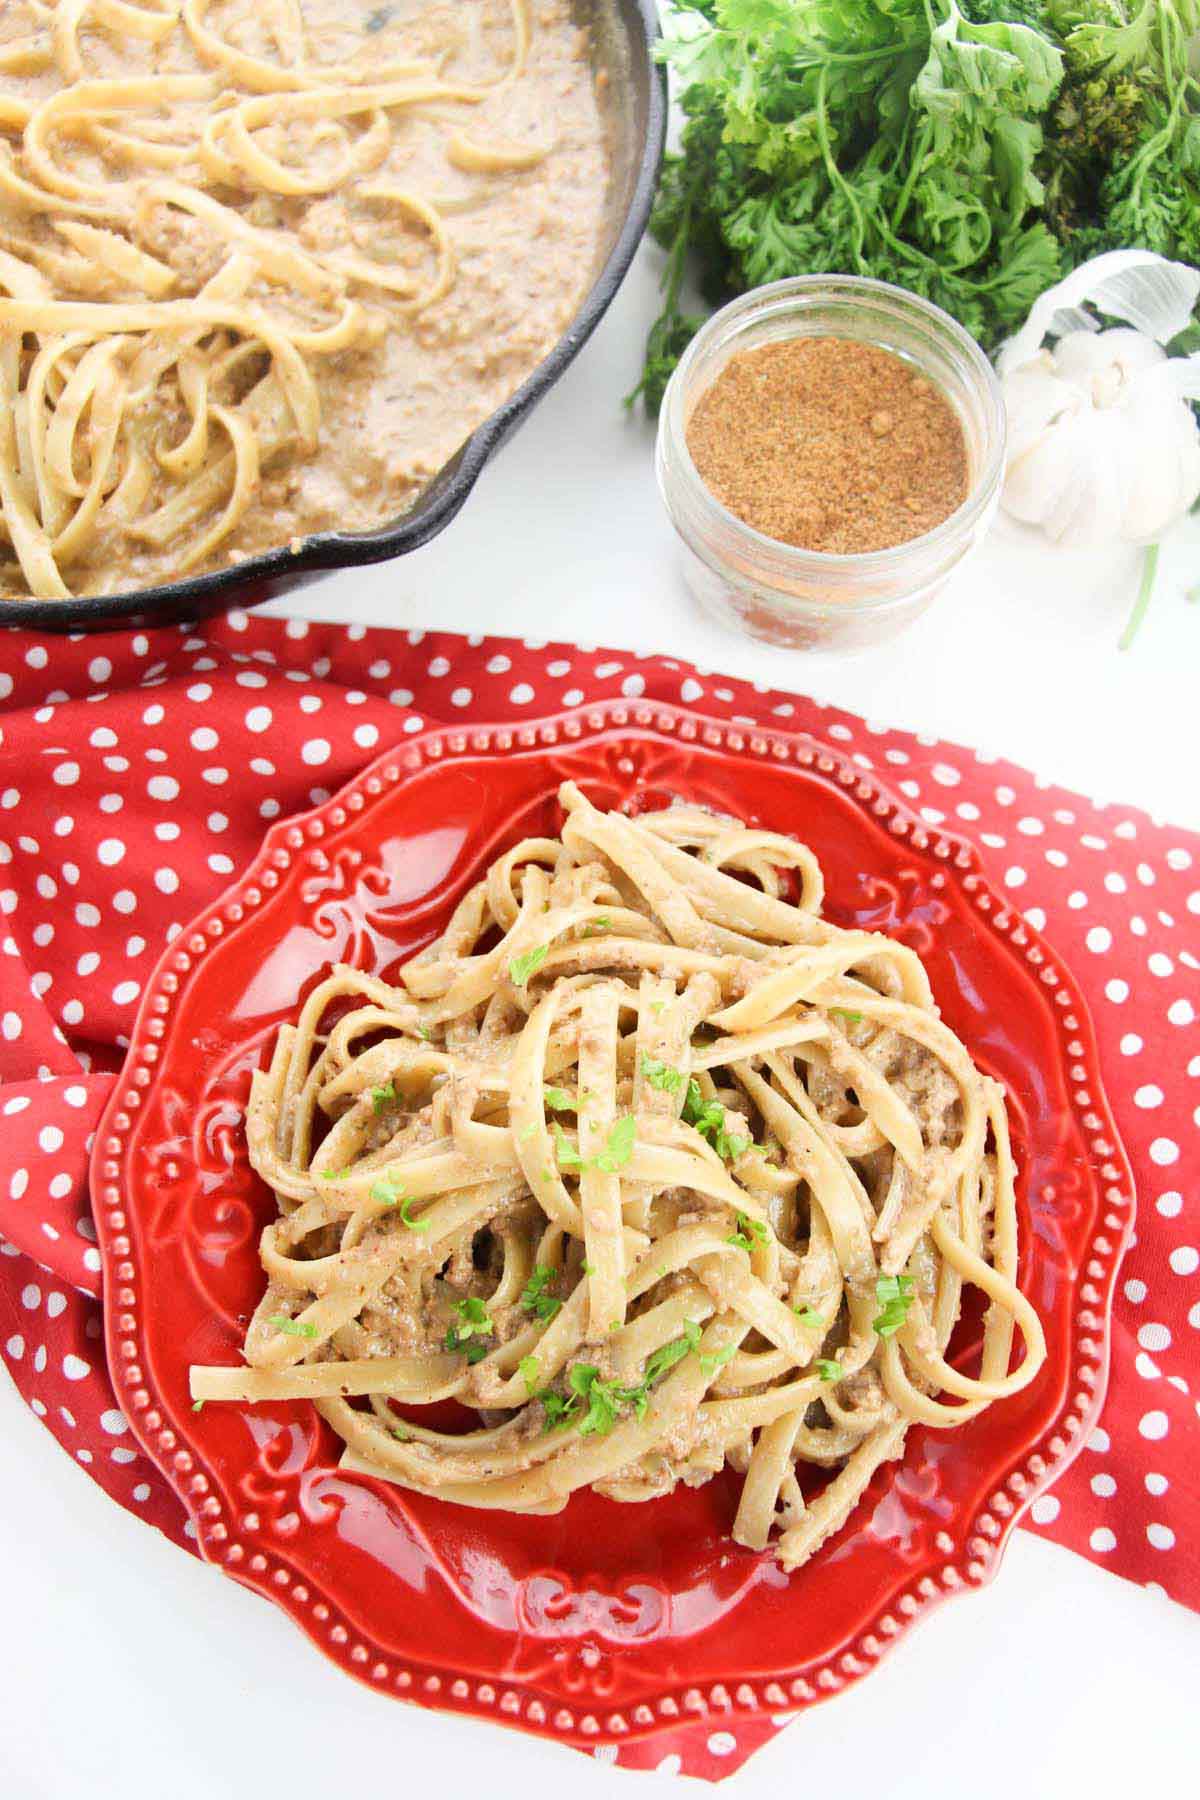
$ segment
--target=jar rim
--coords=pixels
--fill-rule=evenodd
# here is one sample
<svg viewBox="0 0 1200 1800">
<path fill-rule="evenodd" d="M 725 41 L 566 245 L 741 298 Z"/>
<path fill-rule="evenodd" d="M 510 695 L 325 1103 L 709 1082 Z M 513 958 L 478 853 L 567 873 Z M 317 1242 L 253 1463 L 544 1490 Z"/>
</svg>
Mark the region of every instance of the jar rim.
<svg viewBox="0 0 1200 1800">
<path fill-rule="evenodd" d="M 946 311 L 920 295 L 879 279 L 841 274 L 818 274 L 786 278 L 750 290 L 714 313 L 691 340 L 669 380 L 661 410 L 660 435 L 669 430 L 678 459 L 675 473 L 694 505 L 709 508 L 722 524 L 784 573 L 826 575 L 838 585 L 854 575 L 879 575 L 900 556 L 937 557 L 942 548 L 973 527 L 994 502 L 1006 454 L 1006 414 L 999 381 L 989 359 L 973 336 Z M 819 298 L 833 304 L 916 318 L 937 328 L 964 360 L 982 409 L 985 451 L 980 470 L 962 503 L 938 525 L 916 537 L 869 552 L 829 552 L 791 545 L 759 531 L 725 506 L 699 474 L 688 446 L 683 407 L 688 376 L 713 340 L 735 341 L 740 332 L 774 311 L 786 312 L 790 301 Z M 838 605 L 868 609 L 889 601 L 866 596 L 862 600 L 842 599 Z M 792 336 L 810 335 L 801 326 Z"/>
</svg>

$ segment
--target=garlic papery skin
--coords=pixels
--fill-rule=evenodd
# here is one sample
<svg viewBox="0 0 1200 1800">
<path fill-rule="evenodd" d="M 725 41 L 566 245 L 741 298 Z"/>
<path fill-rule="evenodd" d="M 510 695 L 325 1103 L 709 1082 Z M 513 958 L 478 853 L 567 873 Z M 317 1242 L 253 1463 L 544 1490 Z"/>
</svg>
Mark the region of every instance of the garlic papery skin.
<svg viewBox="0 0 1200 1800">
<path fill-rule="evenodd" d="M 1200 380 L 1200 357 L 1170 358 L 1163 345 L 1183 328 L 1200 292 L 1200 272 L 1145 252 L 1113 252 L 1079 268 L 1037 302 L 1024 329 L 1001 351 L 999 366 L 1008 419 L 1008 448 L 1001 504 L 1010 515 L 1068 546 L 1156 542 L 1200 498 L 1200 422 L 1189 402 Z M 1137 319 L 1139 329 L 1127 324 L 1101 330 L 1084 307 L 1089 303 L 1112 317 Z"/>
</svg>

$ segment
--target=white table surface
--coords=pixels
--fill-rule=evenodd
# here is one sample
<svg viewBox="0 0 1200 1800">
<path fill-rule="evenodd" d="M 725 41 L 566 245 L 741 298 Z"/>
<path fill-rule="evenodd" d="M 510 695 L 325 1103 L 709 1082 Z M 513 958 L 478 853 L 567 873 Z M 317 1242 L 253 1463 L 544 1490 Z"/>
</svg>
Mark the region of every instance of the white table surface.
<svg viewBox="0 0 1200 1800">
<path fill-rule="evenodd" d="M 651 429 L 615 405 L 636 377 L 643 334 L 655 308 L 656 253 L 646 250 L 584 355 L 482 480 L 465 513 L 442 538 L 402 562 L 329 578 L 279 608 L 317 617 L 573 640 L 684 656 L 710 669 L 833 700 L 873 718 L 1003 753 L 1094 796 L 1135 802 L 1186 825 L 1200 825 L 1196 772 L 1200 611 L 1182 597 L 1200 576 L 1200 525 L 1193 520 L 1163 559 L 1153 610 L 1132 653 L 1114 647 L 1137 577 L 1133 556 L 1057 554 L 1001 525 L 955 590 L 897 643 L 854 659 L 803 657 L 728 635 L 696 614 L 680 584 L 651 472 Z M 579 1795 L 633 1795 L 641 1778 L 487 1725 L 421 1713 L 368 1692 L 328 1666 L 285 1617 L 118 1509 L 69 1461 L 5 1383 L 0 1392 L 0 1599 L 9 1664 L 0 1691 L 0 1780 L 13 1800 L 312 1800 L 379 1791 L 549 1799 L 568 1781 Z M 1085 1793 L 1100 1797 L 1195 1791 L 1199 1627 L 1193 1614 L 1020 1531 L 992 1588 L 941 1609 L 860 1686 L 803 1717 L 734 1778 L 726 1792 L 751 1800 L 780 1790 L 929 1800 Z"/>
</svg>

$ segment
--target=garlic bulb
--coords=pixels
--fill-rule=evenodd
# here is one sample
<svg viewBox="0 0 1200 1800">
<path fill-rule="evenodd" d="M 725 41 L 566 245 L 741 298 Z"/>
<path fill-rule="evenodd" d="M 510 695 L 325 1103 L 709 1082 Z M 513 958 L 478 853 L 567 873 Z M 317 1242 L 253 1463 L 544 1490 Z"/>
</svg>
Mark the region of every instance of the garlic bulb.
<svg viewBox="0 0 1200 1800">
<path fill-rule="evenodd" d="M 1200 355 L 1170 358 L 1162 346 L 1186 327 L 1200 293 L 1200 272 L 1143 251 L 1118 251 L 1093 259 L 1039 299 L 1021 331 L 1001 351 L 999 366 L 1008 416 L 1008 446 L 1002 504 L 1012 516 L 1042 529 L 1051 539 L 1071 545 L 1095 545 L 1120 539 L 1139 544 L 1155 543 L 1200 497 L 1200 425 L 1188 400 L 1200 396 Z M 1088 303 L 1127 324 L 1103 330 L 1084 308 Z"/>
</svg>

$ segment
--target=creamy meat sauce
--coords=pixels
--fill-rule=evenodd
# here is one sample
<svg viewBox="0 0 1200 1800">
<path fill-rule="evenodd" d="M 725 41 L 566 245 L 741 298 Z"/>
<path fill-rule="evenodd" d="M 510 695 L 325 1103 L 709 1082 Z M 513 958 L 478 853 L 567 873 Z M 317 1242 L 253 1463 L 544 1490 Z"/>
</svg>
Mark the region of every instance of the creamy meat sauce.
<svg viewBox="0 0 1200 1800">
<path fill-rule="evenodd" d="M 198 161 L 166 171 L 316 258 L 385 262 L 421 289 L 437 274 L 436 244 L 419 216 L 363 197 L 364 186 L 391 186 L 435 207 L 454 257 L 449 290 L 418 310 L 382 287 L 350 280 L 344 291 L 365 313 L 365 326 L 344 351 L 308 358 L 320 405 L 319 440 L 308 451 L 289 430 L 264 433 L 259 474 L 251 504 L 198 567 L 217 568 L 319 531 L 376 528 L 408 510 L 466 437 L 517 388 L 560 338 L 594 276 L 603 243 L 611 163 L 603 103 L 603 81 L 569 0 L 532 0 L 525 13 L 530 38 L 524 67 L 511 82 L 516 21 L 510 0 L 457 0 L 445 6 L 402 0 L 212 0 L 203 21 L 224 43 L 280 68 L 295 58 L 299 30 L 307 65 L 394 68 L 408 61 L 435 66 L 439 81 L 489 93 L 468 105 L 442 98 L 386 112 L 387 152 L 363 177 L 331 192 L 293 196 L 222 185 Z M 177 576 L 185 534 L 165 544 L 141 540 L 106 502 L 82 554 L 59 561 L 71 593 L 103 593 L 153 585 Z M 186 210 L 150 202 L 139 206 L 136 227 L 102 219 L 172 271 L 171 300 L 194 296 L 230 259 L 230 241 Z M 156 43 L 96 26 L 85 10 L 78 40 L 84 81 L 211 71 L 181 22 Z M 130 286 L 100 276 L 82 290 L 63 285 L 64 244 L 54 221 L 0 191 L 0 248 L 50 274 L 54 299 L 141 299 Z M 35 104 L 68 85 L 58 62 L 40 69 L 13 47 L 50 41 L 44 8 L 13 0 L 0 6 L 0 88 Z M 370 114 L 341 121 L 302 119 L 256 129 L 253 140 L 288 169 L 319 173 L 375 126 Z M 54 141 L 61 166 L 111 184 L 132 209 L 138 189 L 162 180 L 164 170 L 121 167 L 120 151 L 87 128 Z M 154 451 L 181 443 L 192 416 L 173 373 L 159 383 L 136 428 Z M 182 101 L 168 109 L 143 108 L 113 124 L 171 145 L 199 135 L 212 105 Z M 245 298 L 302 330 L 329 326 L 330 309 L 257 275 Z M 251 349 L 225 379 L 221 400 L 240 405 L 271 364 L 264 351 Z M 0 519 L 0 591 L 29 592 L 29 576 L 16 563 Z M 462 167 L 481 158 L 454 152 L 456 134 L 520 167 Z M 178 491 L 159 464 L 140 516 Z M 20 134 L 0 129 L 0 157 L 24 175 Z M 85 412 L 74 454 L 82 483 L 95 425 Z M 187 526 L 193 542 L 226 503 L 224 492 Z M 230 104 L 258 91 L 232 81 Z M 214 430 L 212 456 L 226 447 Z"/>
</svg>

